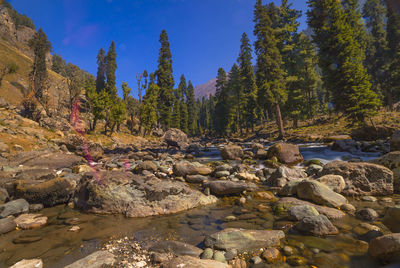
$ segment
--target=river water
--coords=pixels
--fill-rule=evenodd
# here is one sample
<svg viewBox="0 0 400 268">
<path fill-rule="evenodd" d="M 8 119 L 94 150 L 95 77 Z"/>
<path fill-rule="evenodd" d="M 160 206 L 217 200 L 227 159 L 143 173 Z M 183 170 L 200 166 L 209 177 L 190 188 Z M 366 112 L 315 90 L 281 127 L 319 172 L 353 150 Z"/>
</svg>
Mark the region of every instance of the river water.
<svg viewBox="0 0 400 268">
<path fill-rule="evenodd" d="M 31 230 L 19 230 L 0 236 L 0 267 L 7 267 L 22 259 L 41 258 L 46 267 L 56 268 L 64 266 L 91 253 L 100 248 L 103 244 L 111 239 L 127 236 L 134 237 L 139 240 L 147 240 L 155 238 L 180 240 L 200 247 L 205 236 L 229 227 L 238 227 L 248 229 L 269 229 L 281 227 L 287 225 L 286 215 L 275 215 L 271 211 L 259 210 L 259 204 L 270 205 L 264 200 L 251 199 L 243 206 L 236 205 L 237 198 L 223 198 L 217 204 L 167 216 L 129 219 L 119 215 L 101 215 L 85 214 L 66 206 L 60 206 L 44 209 L 41 213 L 48 217 L 48 224 L 42 228 Z M 319 238 L 308 236 L 287 235 L 284 244 L 293 246 L 298 255 L 305 257 L 309 263 L 321 267 L 379 267 L 379 265 L 369 258 L 367 252 L 368 244 L 357 239 L 353 228 L 361 222 L 353 217 L 347 216 L 339 222 L 332 221 L 340 229 L 340 235 L 323 238 Z M 321 144 L 301 145 L 301 151 L 305 159 L 318 159 L 325 163 L 334 160 L 359 157 L 365 160 L 380 156 L 368 154 L 351 155 L 347 153 L 331 151 L 328 147 Z M 221 160 L 217 148 L 212 148 L 198 159 L 203 162 Z M 353 204 L 359 207 L 369 206 L 380 212 L 384 209 L 385 204 L 381 202 L 363 202 L 354 200 Z M 224 217 L 234 214 L 238 220 L 230 222 L 225 222 Z M 77 232 L 68 232 L 72 225 L 79 225 L 82 229 Z M 399 195 L 392 198 L 396 204 L 400 202 Z M 381 227 L 386 228 L 378 223 Z"/>
</svg>

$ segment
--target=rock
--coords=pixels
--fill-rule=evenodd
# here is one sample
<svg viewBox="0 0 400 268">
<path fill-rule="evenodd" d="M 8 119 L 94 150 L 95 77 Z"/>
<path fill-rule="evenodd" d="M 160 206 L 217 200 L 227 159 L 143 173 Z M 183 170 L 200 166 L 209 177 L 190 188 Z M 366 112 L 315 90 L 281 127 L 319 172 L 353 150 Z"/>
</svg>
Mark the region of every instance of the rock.
<svg viewBox="0 0 400 268">
<path fill-rule="evenodd" d="M 311 176 L 318 173 L 319 171 L 320 173 L 323 169 L 323 167 L 319 165 L 313 164 L 312 164 L 308 166 L 306 170 L 307 175 Z"/>
<path fill-rule="evenodd" d="M 47 217 L 43 216 L 40 214 L 22 214 L 15 219 L 15 222 L 19 228 L 24 229 L 31 229 L 38 228 L 46 224 L 47 222 Z"/>
<path fill-rule="evenodd" d="M 9 153 L 10 151 L 10 150 L 9 146 L 5 143 L 1 141 L 0 142 L 0 153 Z"/>
<path fill-rule="evenodd" d="M 136 172 L 140 173 L 144 170 L 148 171 L 153 172 L 153 173 L 158 171 L 158 168 L 156 164 L 152 161 L 143 161 L 138 164 L 135 169 Z"/>
<path fill-rule="evenodd" d="M 259 181 L 259 178 L 254 174 L 246 172 L 241 172 L 236 175 L 236 178 L 240 179 L 238 180 L 254 181 Z"/>
<path fill-rule="evenodd" d="M 298 231 L 304 234 L 316 236 L 334 235 L 339 233 L 338 229 L 333 225 L 325 215 L 320 215 L 316 216 L 311 216 L 303 218 L 295 227 Z"/>
<path fill-rule="evenodd" d="M 179 256 L 166 263 L 164 263 L 162 267 L 165 268 L 178 268 L 182 267 L 199 268 L 230 268 L 231 266 L 221 262 L 213 260 L 203 259 L 199 259 L 194 257 L 188 256 Z"/>
<path fill-rule="evenodd" d="M 28 260 L 24 259 L 20 261 L 9 267 L 10 268 L 43 268 L 43 263 L 41 259 L 30 259 Z"/>
<path fill-rule="evenodd" d="M 396 192 L 400 192 L 400 151 L 396 151 L 383 155 L 382 157 L 368 161 L 372 163 L 384 166 L 390 169 L 393 173 L 393 180 L 394 191 Z"/>
<path fill-rule="evenodd" d="M 378 237 L 370 241 L 369 246 L 369 253 L 372 257 L 381 261 L 386 262 L 399 261 L 400 247 L 400 233 L 393 233 Z"/>
<path fill-rule="evenodd" d="M 165 132 L 165 133 L 163 137 L 164 141 L 168 144 L 168 146 L 176 147 L 182 150 L 187 150 L 185 149 L 189 146 L 188 139 L 188 138 L 186 134 L 180 130 L 175 128 L 172 128 Z"/>
<path fill-rule="evenodd" d="M 400 151 L 400 132 L 399 130 L 395 130 L 391 138 L 390 139 L 390 150 L 391 152 L 396 151 Z"/>
<path fill-rule="evenodd" d="M 399 232 L 400 234 L 400 206 L 395 206 L 393 207 L 389 207 L 387 210 L 383 219 L 383 223 L 393 232 Z"/>
<path fill-rule="evenodd" d="M 9 217 L 1 219 L 0 220 L 0 235 L 3 234 L 4 234 L 16 229 L 16 224 L 13 217 Z"/>
<path fill-rule="evenodd" d="M 303 266 L 307 264 L 307 259 L 301 256 L 291 256 L 289 257 L 288 257 L 286 261 L 288 261 L 286 262 L 292 266 Z"/>
<path fill-rule="evenodd" d="M 375 202 L 377 201 L 377 198 L 372 196 L 365 196 L 361 197 L 361 199 L 362 201 Z"/>
<path fill-rule="evenodd" d="M 262 256 L 264 260 L 268 263 L 276 263 L 281 261 L 282 259 L 282 258 L 281 254 L 279 250 L 275 248 L 268 248 L 263 252 Z"/>
<path fill-rule="evenodd" d="M 86 174 L 80 181 L 76 191 L 74 202 L 77 207 L 88 212 L 106 214 L 114 214 L 118 213 L 123 214 L 128 217 L 142 217 L 175 213 L 196 207 L 211 204 L 216 202 L 217 198 L 213 196 L 206 196 L 200 192 L 189 187 L 185 184 L 177 181 L 161 180 L 153 176 L 147 177 L 121 171 L 110 171 L 108 172 L 98 172 L 97 178 L 90 174 Z"/>
<path fill-rule="evenodd" d="M 217 166 L 214 170 L 214 172 L 224 171 L 228 171 L 231 172 L 233 168 L 231 168 L 233 167 L 227 164 L 224 164 L 222 165 Z"/>
<path fill-rule="evenodd" d="M 218 181 L 213 181 L 207 182 L 204 186 L 210 188 L 211 194 L 218 195 L 218 196 L 225 195 L 230 195 L 239 194 L 246 190 L 247 190 L 251 191 L 256 189 L 257 188 L 254 184 L 250 183 L 240 182 L 236 182 L 224 180 L 216 180 Z"/>
<path fill-rule="evenodd" d="M 156 128 L 152 130 L 152 135 L 156 137 L 162 137 L 164 135 L 164 131 L 160 128 Z"/>
<path fill-rule="evenodd" d="M 285 237 L 284 231 L 276 230 L 250 230 L 235 228 L 228 228 L 219 232 L 206 236 L 204 243 L 206 247 L 208 247 L 220 250 L 225 250 L 236 249 L 240 253 L 251 250 L 254 250 L 265 247 L 271 247 L 280 246 L 280 240 Z"/>
<path fill-rule="evenodd" d="M 299 221 L 306 217 L 311 216 L 318 216 L 319 214 L 319 213 L 313 206 L 305 205 L 296 205 L 298 206 L 291 207 L 289 210 L 289 215 L 292 220 Z"/>
<path fill-rule="evenodd" d="M 275 196 L 270 192 L 264 191 L 262 192 L 257 192 L 255 196 L 260 199 L 266 200 L 270 200 L 275 199 Z"/>
<path fill-rule="evenodd" d="M 255 256 L 251 258 L 250 261 L 252 263 L 256 265 L 262 263 L 262 259 L 258 256 Z"/>
<path fill-rule="evenodd" d="M 116 259 L 114 255 L 111 253 L 107 251 L 101 250 L 102 251 L 97 251 L 89 255 L 88 256 L 73 263 L 64 267 L 65 268 L 100 268 L 106 265 L 112 266 L 116 263 Z"/>
<path fill-rule="evenodd" d="M 149 251 L 151 251 L 161 253 L 172 253 L 175 255 L 184 256 L 182 255 L 187 255 L 195 257 L 199 257 L 202 254 L 203 250 L 194 246 L 182 242 L 176 241 L 160 241 L 162 242 L 157 242 L 153 244 L 149 247 Z"/>
<path fill-rule="evenodd" d="M 341 193 L 344 189 L 346 186 L 345 182 L 342 176 L 338 175 L 325 175 L 321 177 L 320 177 L 317 179 L 316 180 L 324 184 L 334 191 L 338 193 Z"/>
<path fill-rule="evenodd" d="M 344 204 L 339 208 L 342 210 L 351 214 L 355 213 L 356 209 L 353 205 L 349 204 Z"/>
<path fill-rule="evenodd" d="M 193 183 L 202 183 L 208 180 L 208 177 L 207 176 L 199 175 L 187 175 L 185 178 L 186 182 Z"/>
<path fill-rule="evenodd" d="M 238 251 L 235 249 L 230 249 L 232 250 L 228 250 L 225 254 L 225 257 L 227 261 L 233 260 L 238 255 Z"/>
<path fill-rule="evenodd" d="M 212 249 L 210 248 L 205 248 L 201 256 L 201 259 L 212 259 L 213 255 L 214 254 Z"/>
<path fill-rule="evenodd" d="M 331 149 L 334 151 L 347 152 L 349 152 L 353 154 L 357 153 L 360 149 L 360 147 L 358 143 L 354 140 L 350 139 L 346 139 L 342 140 L 338 140 L 334 142 Z"/>
<path fill-rule="evenodd" d="M 219 251 L 215 251 L 213 255 L 213 260 L 223 263 L 226 263 L 226 260 L 223 252 Z"/>
<path fill-rule="evenodd" d="M 85 159 L 79 156 L 73 154 L 69 154 L 58 152 L 55 153 L 51 152 L 39 152 L 31 151 L 29 152 L 24 152 L 16 155 L 10 160 L 16 164 L 14 165 L 21 165 L 52 170 L 58 170 L 64 168 L 71 168 L 74 166 L 85 163 Z"/>
<path fill-rule="evenodd" d="M 322 206 L 317 205 L 306 201 L 297 199 L 292 197 L 284 197 L 279 200 L 275 205 L 275 209 L 286 210 L 287 210 L 294 206 L 299 205 L 308 205 L 312 206 L 321 214 L 326 216 L 330 219 L 340 219 L 346 216 L 346 214 L 338 209 Z"/>
<path fill-rule="evenodd" d="M 243 156 L 243 151 L 241 147 L 236 145 L 225 145 L 220 151 L 222 159 L 227 160 L 240 160 Z"/>
<path fill-rule="evenodd" d="M 370 208 L 366 208 L 359 210 L 356 214 L 357 218 L 358 218 L 365 221 L 372 221 L 376 220 L 379 216 L 377 212 L 374 210 Z"/>
<path fill-rule="evenodd" d="M 229 267 L 236 268 L 246 268 L 248 267 L 246 261 L 238 257 L 236 258 L 235 259 L 231 261 L 231 266 Z"/>
<path fill-rule="evenodd" d="M 76 183 L 68 179 L 62 178 L 56 178 L 44 182 L 40 181 L 32 181 L 18 180 L 11 183 L 6 186 L 9 193 L 16 198 L 22 198 L 26 199 L 29 203 L 40 203 L 47 207 L 51 207 L 60 204 L 64 204 L 68 202 L 71 198 L 75 190 Z"/>
<path fill-rule="evenodd" d="M 307 175 L 302 169 L 285 167 L 286 166 L 281 166 L 273 172 L 268 180 L 269 184 L 272 186 L 283 187 L 286 183 L 291 181 L 296 180 L 307 178 Z M 282 181 L 282 184 L 279 184 L 279 181 Z"/>
<path fill-rule="evenodd" d="M 341 175 L 344 179 L 346 183 L 346 187 L 341 193 L 345 195 L 372 195 L 376 196 L 383 195 L 389 195 L 393 194 L 393 172 L 382 166 L 370 163 L 363 163 L 365 162 L 356 163 L 340 161 L 332 161 L 324 166 L 324 168 L 320 175 L 325 175 L 330 174 Z"/>
<path fill-rule="evenodd" d="M 291 165 L 295 165 L 304 161 L 303 157 L 300 152 L 298 146 L 294 144 L 282 143 L 276 143 L 268 149 L 268 158 L 271 159 L 272 157 L 276 157 L 280 163 Z"/>
<path fill-rule="evenodd" d="M 176 163 L 173 167 L 173 171 L 175 175 L 176 176 L 180 176 L 184 177 L 188 175 L 199 175 L 197 174 L 204 175 L 208 175 L 212 173 L 212 170 L 208 167 L 199 163 L 193 162 L 183 161 L 181 161 Z"/>
<path fill-rule="evenodd" d="M 305 180 L 297 185 L 296 189 L 298 197 L 302 199 L 307 199 L 311 200 L 317 204 L 321 205 L 325 205 L 331 207 L 339 207 L 344 204 L 348 203 L 347 199 L 343 196 L 333 191 L 327 186 L 321 183 L 316 181 Z"/>
<path fill-rule="evenodd" d="M 15 215 L 13 216 L 23 213 L 28 212 L 29 208 L 29 204 L 26 200 L 22 199 L 18 199 L 9 202 L 2 205 L 0 205 L 0 218 L 4 218 L 11 215 Z"/>
<path fill-rule="evenodd" d="M 258 149 L 256 152 L 255 158 L 258 159 L 262 160 L 266 160 L 267 158 L 268 153 L 267 152 L 263 147 L 262 149 Z"/>
<path fill-rule="evenodd" d="M 214 172 L 214 176 L 215 178 L 228 177 L 230 174 L 230 172 L 225 170 L 221 171 Z"/>
<path fill-rule="evenodd" d="M 75 166 L 72 168 L 72 172 L 76 174 L 80 174 L 93 171 L 93 168 L 88 165 L 84 164 L 85 165 L 79 165 Z"/>
<path fill-rule="evenodd" d="M 9 199 L 9 195 L 6 189 L 0 187 L 0 204 L 8 201 Z"/>
</svg>

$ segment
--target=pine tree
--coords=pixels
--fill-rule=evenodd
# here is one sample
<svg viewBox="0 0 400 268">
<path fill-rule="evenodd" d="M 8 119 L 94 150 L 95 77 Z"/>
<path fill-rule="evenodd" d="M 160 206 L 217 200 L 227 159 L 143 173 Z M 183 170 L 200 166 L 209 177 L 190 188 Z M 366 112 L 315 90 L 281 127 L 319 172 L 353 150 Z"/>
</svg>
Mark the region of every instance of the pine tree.
<svg viewBox="0 0 400 268">
<path fill-rule="evenodd" d="M 216 133 L 224 136 L 229 134 L 232 126 L 235 111 L 232 106 L 232 99 L 234 96 L 235 87 L 236 89 L 240 86 L 240 78 L 238 65 L 234 64 L 229 74 L 229 79 L 227 80 L 225 71 L 221 68 L 219 68 L 218 73 L 216 84 L 216 101 L 214 113 L 214 124 Z"/>
<path fill-rule="evenodd" d="M 273 21 L 276 20 L 277 8 L 273 3 L 269 4 L 267 7 L 263 6 L 261 0 L 257 0 L 255 7 L 254 17 L 255 25 L 254 34 L 257 39 L 255 43 L 255 51 L 257 56 L 256 71 L 256 78 L 258 90 L 258 101 L 265 114 L 267 109 L 268 105 L 273 105 L 275 112 L 275 117 L 279 132 L 279 138 L 283 138 L 284 132 L 282 117 L 280 109 L 280 106 L 284 104 L 287 98 L 287 93 L 285 88 L 284 77 L 285 73 L 282 69 L 283 61 L 278 46 L 278 41 L 277 34 L 280 30 L 275 28 Z"/>
<path fill-rule="evenodd" d="M 123 99 L 126 103 L 128 96 L 129 96 L 131 92 L 131 88 L 129 86 L 126 82 L 123 82 L 122 85 Z"/>
<path fill-rule="evenodd" d="M 87 80 L 84 87 L 87 100 L 88 100 L 89 110 L 93 116 L 92 121 L 90 125 L 90 129 L 91 131 L 95 131 L 97 123 L 97 121 L 105 118 L 105 113 L 104 113 L 106 108 L 109 103 L 108 99 L 108 95 L 104 89 L 100 92 L 98 94 L 96 87 L 96 83 L 94 79 L 93 78 Z"/>
<path fill-rule="evenodd" d="M 188 120 L 189 122 L 188 115 L 188 108 L 186 104 L 186 97 L 185 97 L 187 94 L 187 86 L 185 77 L 182 73 L 182 75 L 180 78 L 180 82 L 178 87 L 178 91 L 180 95 L 180 104 L 181 102 L 180 109 L 180 120 L 181 120 L 180 124 L 180 128 L 183 132 L 188 133 Z"/>
<path fill-rule="evenodd" d="M 373 90 L 378 94 L 382 94 L 385 86 L 385 70 L 387 58 L 386 56 L 387 44 L 385 25 L 386 10 L 384 2 L 381 0 L 367 0 L 363 8 L 363 14 L 369 34 L 367 36 L 367 44 L 365 65 L 371 78 L 372 86 Z M 386 104 L 389 104 L 391 99 L 390 87 L 386 87 Z"/>
<path fill-rule="evenodd" d="M 115 43 L 113 40 L 106 55 L 106 76 L 107 80 L 106 85 L 107 91 L 110 95 L 111 98 L 115 98 L 117 97 L 116 78 L 115 71 L 116 73 L 117 66 L 116 59 L 117 57 Z"/>
<path fill-rule="evenodd" d="M 169 44 L 167 32 L 164 29 L 161 33 L 159 41 L 161 45 L 159 52 L 158 65 L 158 69 L 156 72 L 157 84 L 160 90 L 159 95 L 158 103 L 159 121 L 164 130 L 169 128 L 171 124 L 171 120 L 172 106 L 174 101 L 174 97 L 173 92 L 174 81 L 172 73 L 172 56 L 170 50 L 170 44 Z"/>
<path fill-rule="evenodd" d="M 62 57 L 60 54 L 53 54 L 52 59 L 52 64 L 51 69 L 55 72 L 65 77 L 66 75 L 66 62 Z"/>
<path fill-rule="evenodd" d="M 141 125 L 141 127 L 144 131 L 143 133 L 144 135 L 148 134 L 155 125 L 156 125 L 157 121 L 157 103 L 159 91 L 160 90 L 158 86 L 152 80 L 153 76 L 151 73 L 150 77 L 151 82 L 150 83 L 145 95 L 144 95 L 142 104 L 140 107 L 139 113 Z"/>
<path fill-rule="evenodd" d="M 173 106 L 172 118 L 171 123 L 171 127 L 179 129 L 181 129 L 181 107 L 181 101 L 180 90 L 178 89 L 176 89 L 174 93 L 175 99 Z"/>
<path fill-rule="evenodd" d="M 74 104 L 79 97 L 81 93 L 83 84 L 83 78 L 81 75 L 79 67 L 69 62 L 66 68 L 66 74 L 69 97 L 69 101 L 70 109 L 72 110 Z"/>
<path fill-rule="evenodd" d="M 194 91 L 194 88 L 190 80 L 188 82 L 187 95 L 187 99 L 186 103 L 188 111 L 188 131 L 190 135 L 195 135 L 197 130 L 197 126 L 196 121 L 197 120 L 196 115 L 196 103 Z"/>
<path fill-rule="evenodd" d="M 98 53 L 97 58 L 97 65 L 98 63 L 96 82 L 96 89 L 99 94 L 105 87 L 106 85 L 106 57 L 105 52 L 103 48 L 101 48 Z"/>
<path fill-rule="evenodd" d="M 365 55 L 361 41 L 363 37 L 361 31 L 358 27 L 360 22 L 356 21 L 356 18 L 349 18 L 352 13 L 354 17 L 359 17 L 356 2 L 348 1 L 344 1 L 344 7 L 340 1 L 332 0 L 309 0 L 308 24 L 313 28 L 314 33 L 313 38 L 319 49 L 319 64 L 323 72 L 324 85 L 331 93 L 333 102 L 337 111 L 341 111 L 354 120 L 365 121 L 366 118 L 376 114 L 380 105 L 380 101 L 376 93 L 371 90 L 371 85 L 369 81 L 369 77 L 363 65 Z"/>
<path fill-rule="evenodd" d="M 388 57 L 388 64 L 387 87 L 387 98 L 389 106 L 392 108 L 393 104 L 393 99 L 399 100 L 400 90 L 400 15 L 394 3 L 388 2 L 387 11 L 387 37 L 388 49 L 387 53 Z"/>
<path fill-rule="evenodd" d="M 50 116 L 49 99 L 49 95 L 48 91 L 49 87 L 49 81 L 47 69 L 46 64 L 46 55 L 51 49 L 51 44 L 48 40 L 47 36 L 41 28 L 40 28 L 29 42 L 29 47 L 33 50 L 34 54 L 34 59 L 32 69 L 30 76 L 31 84 L 34 95 L 37 101 L 42 105 L 46 112 L 48 116 Z"/>
<path fill-rule="evenodd" d="M 243 33 L 241 40 L 240 54 L 238 60 L 240 75 L 240 85 L 239 89 L 236 93 L 236 117 L 237 127 L 240 127 L 240 129 L 244 126 L 248 129 L 249 127 L 253 129 L 256 119 L 257 93 L 257 87 L 255 79 L 255 76 L 252 64 L 252 50 L 249 39 L 246 33 Z"/>
</svg>

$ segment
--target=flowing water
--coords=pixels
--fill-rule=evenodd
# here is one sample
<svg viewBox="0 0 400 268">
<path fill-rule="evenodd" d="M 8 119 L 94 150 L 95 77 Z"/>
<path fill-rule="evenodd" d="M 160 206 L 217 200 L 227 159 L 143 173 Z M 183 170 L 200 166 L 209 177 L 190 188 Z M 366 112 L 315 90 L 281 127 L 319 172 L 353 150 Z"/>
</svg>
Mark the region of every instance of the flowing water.
<svg viewBox="0 0 400 268">
<path fill-rule="evenodd" d="M 31 230 L 19 230 L 11 232 L 0 237 L 0 267 L 7 267 L 22 259 L 42 257 L 45 267 L 62 267 L 99 249 L 103 244 L 111 239 L 127 236 L 134 237 L 140 241 L 158 238 L 180 240 L 200 247 L 205 235 L 230 227 L 238 227 L 248 229 L 265 229 L 280 228 L 284 229 L 290 225 L 286 218 L 288 214 L 275 215 L 269 207 L 270 203 L 265 200 L 251 199 L 243 206 L 236 205 L 237 197 L 221 199 L 216 205 L 199 208 L 173 215 L 154 217 L 129 219 L 119 215 L 100 215 L 84 214 L 65 206 L 59 206 L 45 209 L 40 212 L 48 217 L 48 224 L 42 228 Z M 324 238 L 288 234 L 283 244 L 292 246 L 295 250 L 296 255 L 306 258 L 310 263 L 320 267 L 379 267 L 379 265 L 369 258 L 367 253 L 368 243 L 355 239 L 353 228 L 361 222 L 349 215 L 339 221 L 332 221 L 340 229 L 340 235 Z M 327 146 L 315 145 L 302 146 L 301 151 L 306 159 L 313 159 L 317 158 L 324 162 L 340 159 L 349 154 L 333 152 Z M 386 204 L 381 202 L 363 202 L 354 200 L 353 204 L 359 207 L 370 206 L 381 212 Z M 200 158 L 201 162 L 220 160 L 217 148 L 212 148 Z M 230 222 L 224 222 L 225 216 L 235 215 L 238 220 Z M 68 232 L 72 225 L 79 225 L 81 230 L 77 232 Z M 394 204 L 400 204 L 400 196 L 393 196 Z M 374 156 L 368 155 L 361 155 L 366 159 Z M 377 223 L 380 227 L 385 228 L 382 224 Z"/>
</svg>

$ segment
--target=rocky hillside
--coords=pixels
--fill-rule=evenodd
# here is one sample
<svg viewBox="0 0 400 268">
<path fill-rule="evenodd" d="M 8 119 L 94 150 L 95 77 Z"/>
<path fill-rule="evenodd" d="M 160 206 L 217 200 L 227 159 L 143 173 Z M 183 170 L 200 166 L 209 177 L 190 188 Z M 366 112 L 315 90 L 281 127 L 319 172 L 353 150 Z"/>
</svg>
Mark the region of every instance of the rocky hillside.
<svg viewBox="0 0 400 268">
<path fill-rule="evenodd" d="M 195 87 L 195 97 L 198 98 L 206 97 L 210 95 L 211 94 L 215 94 L 216 77 L 213 79 L 212 79 L 206 83 Z"/>
<path fill-rule="evenodd" d="M 29 92 L 29 75 L 33 61 L 33 53 L 28 45 L 29 40 L 32 38 L 36 31 L 30 19 L 23 15 L 18 14 L 9 4 L 0 1 L 0 70 L 10 66 L 15 66 L 15 73 L 4 75 L 0 88 L 0 98 L 13 105 L 19 105 Z M 53 109 L 58 109 L 61 102 L 66 99 L 67 89 L 67 85 L 64 77 L 50 70 L 52 58 L 50 52 L 47 57 L 47 61 L 49 70 L 50 84 L 50 102 Z"/>
</svg>

